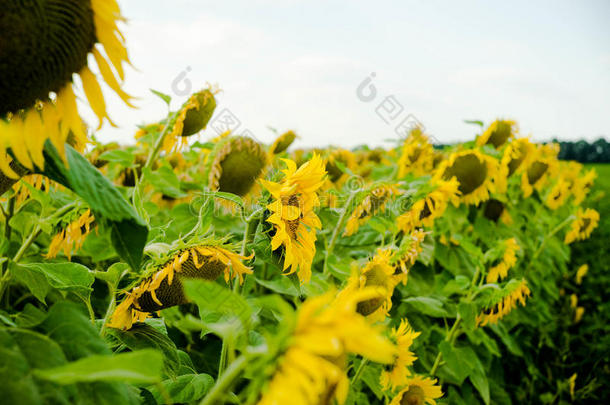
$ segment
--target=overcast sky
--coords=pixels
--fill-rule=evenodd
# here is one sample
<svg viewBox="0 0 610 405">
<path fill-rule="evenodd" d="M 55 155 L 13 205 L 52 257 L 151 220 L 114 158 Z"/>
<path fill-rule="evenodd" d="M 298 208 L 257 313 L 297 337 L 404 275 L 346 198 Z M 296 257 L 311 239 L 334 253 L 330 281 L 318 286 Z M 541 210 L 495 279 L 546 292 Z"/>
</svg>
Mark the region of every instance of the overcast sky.
<svg viewBox="0 0 610 405">
<path fill-rule="evenodd" d="M 124 31 L 134 67 L 127 75 L 126 89 L 138 98 L 138 110 L 130 110 L 108 95 L 109 112 L 120 128 L 103 127 L 97 137 L 130 144 L 137 124 L 159 120 L 165 115 L 164 104 L 149 93 L 149 87 L 172 95 L 174 109 L 186 100 L 185 89 L 197 90 L 209 82 L 221 87 L 215 119 L 223 111 L 241 122 L 235 133 L 246 130 L 265 143 L 275 138 L 269 127 L 298 132 L 300 146 L 383 144 L 385 139 L 396 138 L 395 127 L 404 119 L 420 121 L 429 133 L 442 143 L 471 139 L 478 128 L 463 123 L 467 119 L 479 119 L 487 123 L 498 117 L 518 120 L 523 135 L 532 135 L 535 140 L 610 137 L 610 1 L 383 1 L 285 0 L 215 1 L 175 0 L 171 1 L 125 0 L 119 2 L 129 22 Z M 202 141 L 215 135 L 212 126 L 201 134 Z M 366 84 L 358 94 L 358 86 L 369 77 L 376 93 Z"/>
</svg>

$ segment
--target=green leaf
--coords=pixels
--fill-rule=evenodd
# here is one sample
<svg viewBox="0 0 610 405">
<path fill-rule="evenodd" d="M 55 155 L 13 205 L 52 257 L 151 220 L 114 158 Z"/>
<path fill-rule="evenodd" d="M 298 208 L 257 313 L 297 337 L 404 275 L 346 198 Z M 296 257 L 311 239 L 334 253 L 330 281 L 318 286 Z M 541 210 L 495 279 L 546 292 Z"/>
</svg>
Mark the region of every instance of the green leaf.
<svg viewBox="0 0 610 405">
<path fill-rule="evenodd" d="M 206 374 L 189 374 L 180 376 L 175 379 L 167 380 L 161 382 L 163 389 L 172 400 L 168 402 L 160 389 L 155 386 L 149 388 L 157 403 L 161 404 L 190 403 L 198 400 L 204 397 L 213 385 L 214 381 L 210 375 Z"/>
<path fill-rule="evenodd" d="M 443 302 L 438 299 L 430 297 L 425 297 L 412 297 L 402 300 L 406 303 L 415 311 L 429 316 L 436 317 L 448 317 L 452 316 L 443 308 Z"/>
<path fill-rule="evenodd" d="M 134 270 L 138 270 L 147 236 L 148 230 L 144 222 L 137 214 L 134 208 L 129 204 L 116 187 L 79 153 L 69 145 L 65 145 L 65 152 L 66 162 L 63 161 L 58 152 L 51 142 L 47 139 L 44 150 L 45 164 L 44 170 L 37 171 L 73 191 L 87 202 L 98 221 L 105 223 L 111 230 L 112 243 L 120 257 L 128 263 Z"/>
<path fill-rule="evenodd" d="M 169 107 L 171 100 L 171 96 L 168 95 L 153 89 L 149 89 L 152 93 L 162 99 L 168 106 Z"/>
<path fill-rule="evenodd" d="M 154 383 L 159 381 L 163 364 L 163 356 L 158 351 L 149 349 L 120 354 L 112 356 L 94 355 L 54 368 L 41 370 L 41 369 L 34 370 L 34 374 L 39 378 L 61 384 L 71 384 L 79 382 L 106 381 L 118 381 L 136 384 L 140 383 Z"/>
<path fill-rule="evenodd" d="M 88 302 L 92 289 L 91 287 L 94 281 L 94 277 L 87 267 L 80 264 L 67 262 L 68 263 L 32 263 L 16 265 L 13 271 L 15 278 L 25 284 L 36 298 L 45 304 L 45 298 L 50 289 L 54 288 L 63 292 L 69 292 L 73 293 L 86 302 Z"/>
<path fill-rule="evenodd" d="M 252 309 L 244 297 L 226 288 L 215 282 L 193 279 L 186 279 L 183 281 L 186 295 L 194 302 L 198 305 L 202 317 L 207 316 L 208 320 L 216 318 L 220 323 L 227 322 L 221 327 L 228 333 L 233 334 L 238 332 L 237 329 L 246 328 L 249 324 L 252 313 Z M 216 331 L 222 334 L 221 330 Z"/>
<path fill-rule="evenodd" d="M 122 342 L 126 346 L 133 351 L 147 348 L 158 349 L 163 353 L 165 369 L 166 374 L 171 377 L 175 377 L 180 365 L 180 361 L 177 349 L 173 341 L 167 335 L 160 332 L 151 326 L 146 324 L 136 324 L 130 330 L 124 331 L 113 329 L 110 332 Z"/>
<path fill-rule="evenodd" d="M 4 328 L 0 328 L 0 378 L 2 382 L 0 385 L 0 397 L 4 403 L 11 404 L 43 404 L 38 389 L 30 372 L 30 367 L 15 340 Z"/>
<path fill-rule="evenodd" d="M 111 162 L 117 163 L 124 167 L 130 167 L 134 162 L 135 158 L 133 154 L 128 151 L 119 149 L 115 149 L 104 152 L 98 158 L 98 160 L 103 160 Z"/>
<path fill-rule="evenodd" d="M 475 387 L 481 396 L 486 405 L 489 405 L 490 401 L 490 395 L 489 382 L 486 375 L 480 370 L 476 369 L 470 373 L 469 378 L 474 387 Z"/>
<path fill-rule="evenodd" d="M 483 121 L 479 120 L 464 120 L 464 122 L 468 124 L 472 124 L 477 125 L 483 127 L 484 125 Z"/>
<path fill-rule="evenodd" d="M 186 196 L 187 194 L 180 190 L 180 181 L 177 176 L 171 168 L 167 166 L 163 166 L 153 172 L 153 171 L 147 168 L 144 169 L 144 178 L 158 191 L 172 198 L 181 198 Z"/>
<path fill-rule="evenodd" d="M 289 279 L 288 277 L 284 276 L 277 276 L 270 280 L 256 279 L 256 282 L 274 292 L 285 295 L 296 297 L 300 295 L 300 292 Z"/>
<path fill-rule="evenodd" d="M 463 321 L 463 325 L 469 330 L 473 330 L 476 326 L 476 308 L 474 304 L 465 302 L 460 302 L 458 305 L 458 313 Z"/>
</svg>

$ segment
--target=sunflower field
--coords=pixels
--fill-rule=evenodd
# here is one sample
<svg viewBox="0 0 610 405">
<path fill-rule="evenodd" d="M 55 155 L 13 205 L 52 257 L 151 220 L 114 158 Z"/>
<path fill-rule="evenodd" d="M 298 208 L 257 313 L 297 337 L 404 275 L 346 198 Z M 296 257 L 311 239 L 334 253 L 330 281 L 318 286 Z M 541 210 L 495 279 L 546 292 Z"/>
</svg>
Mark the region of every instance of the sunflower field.
<svg viewBox="0 0 610 405">
<path fill-rule="evenodd" d="M 206 128 L 215 115 L 218 89 L 210 85 L 181 100 L 156 91 L 150 96 L 167 105 L 167 115 L 138 126 L 132 137 L 121 144 L 99 142 L 82 122 L 68 73 L 80 74 L 87 103 L 102 123 L 110 120 L 99 82 L 104 82 L 128 105 L 132 98 L 122 90 L 123 66 L 129 61 L 119 25 L 121 18 L 116 1 L 90 0 L 59 12 L 54 2 L 41 2 L 31 17 L 19 5 L 7 11 L 24 18 L 71 19 L 79 24 L 57 26 L 88 39 L 70 47 L 76 56 L 26 89 L 14 86 L 32 72 L 0 63 L 3 80 L 0 120 L 0 403 L 13 404 L 380 404 L 403 405 L 444 404 L 547 404 L 602 403 L 610 397 L 610 350 L 608 237 L 608 165 L 593 167 L 558 159 L 558 144 L 537 144 L 520 135 L 516 122 L 502 119 L 476 128 L 471 141 L 437 149 L 421 127 L 414 127 L 390 147 L 297 149 L 292 145 L 298 135 L 288 129 L 270 145 L 228 131 L 218 134 Z M 0 18 L 0 30 L 19 32 L 18 20 Z M 53 60 L 53 49 L 40 48 L 40 59 Z M 7 52 L 18 52 L 19 41 L 6 41 Z"/>
</svg>

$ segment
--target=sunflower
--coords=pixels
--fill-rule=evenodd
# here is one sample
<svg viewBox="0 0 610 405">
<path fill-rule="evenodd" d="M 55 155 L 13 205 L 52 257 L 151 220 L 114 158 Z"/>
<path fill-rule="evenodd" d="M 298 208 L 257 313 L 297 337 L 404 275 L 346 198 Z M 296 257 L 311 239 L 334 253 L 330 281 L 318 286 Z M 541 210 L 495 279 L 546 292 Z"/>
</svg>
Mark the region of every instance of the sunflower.
<svg viewBox="0 0 610 405">
<path fill-rule="evenodd" d="M 576 284 L 580 285 L 581 284 L 583 279 L 587 273 L 589 268 L 587 264 L 583 264 L 577 269 L 575 278 Z"/>
<path fill-rule="evenodd" d="M 486 203 L 484 207 L 483 214 L 486 218 L 497 223 L 499 219 L 503 223 L 507 225 L 512 225 L 512 218 L 504 202 L 491 198 Z"/>
<path fill-rule="evenodd" d="M 348 280 L 347 285 L 340 293 L 346 295 L 355 294 L 359 291 L 364 289 L 371 288 L 379 292 L 378 296 L 367 300 L 358 302 L 357 306 L 357 310 L 361 315 L 365 316 L 372 322 L 382 321 L 387 316 L 392 304 L 391 298 L 396 285 L 406 277 L 404 273 L 395 274 L 395 269 L 391 264 L 391 260 L 393 253 L 390 249 L 378 249 L 373 258 L 369 260 L 363 268 L 355 270 Z"/>
<path fill-rule="evenodd" d="M 169 153 L 177 149 L 183 148 L 187 143 L 188 138 L 202 130 L 206 127 L 213 114 L 216 107 L 215 95 L 220 90 L 208 88 L 192 94 L 168 124 L 171 129 L 164 138 L 163 143 L 162 150 Z"/>
<path fill-rule="evenodd" d="M 516 307 L 518 302 L 523 306 L 525 306 L 525 297 L 530 296 L 531 293 L 525 280 L 518 283 L 511 289 L 509 293 L 493 306 L 489 312 L 483 312 L 476 317 L 477 326 L 483 326 L 496 323 L 502 318 L 512 311 Z"/>
<path fill-rule="evenodd" d="M 434 149 L 432 145 L 420 127 L 415 127 L 410 132 L 403 145 L 401 155 L 398 162 L 399 171 L 397 175 L 401 178 L 407 174 L 412 173 L 416 176 L 422 176 L 431 173 L 433 166 Z"/>
<path fill-rule="evenodd" d="M 63 250 L 66 257 L 70 260 L 73 251 L 79 250 L 82 246 L 85 240 L 95 225 L 95 219 L 88 208 L 84 213 L 79 216 L 78 219 L 69 224 L 57 234 L 53 237 L 49 246 L 48 252 L 45 256 L 47 259 L 56 257 L 59 252 Z"/>
<path fill-rule="evenodd" d="M 267 155 L 260 144 L 250 138 L 238 136 L 234 137 L 226 136 L 217 143 L 213 151 L 206 157 L 207 161 L 207 170 L 208 186 L 214 191 L 229 192 L 242 197 L 248 194 L 256 184 L 256 180 L 263 174 L 263 171 L 267 164 Z"/>
<path fill-rule="evenodd" d="M 408 367 L 412 365 L 417 358 L 410 348 L 414 341 L 420 334 L 420 332 L 414 332 L 406 319 L 403 319 L 398 328 L 393 329 L 390 336 L 392 341 L 396 343 L 398 353 L 393 362 L 388 368 L 382 371 L 380 378 L 381 387 L 385 390 L 398 388 L 407 384 L 408 378 L 411 374 Z"/>
<path fill-rule="evenodd" d="M 328 174 L 328 181 L 337 187 L 341 187 L 349 175 L 343 171 L 343 168 L 347 169 L 350 171 L 354 171 L 356 167 L 356 157 L 352 152 L 344 149 L 334 149 L 329 155 L 326 164 L 326 170 Z"/>
<path fill-rule="evenodd" d="M 486 279 L 487 283 L 494 283 L 498 281 L 507 277 L 508 270 L 516 264 L 517 259 L 516 254 L 520 247 L 515 238 L 510 238 L 503 242 L 504 247 L 504 251 L 503 256 L 501 261 L 490 269 Z"/>
<path fill-rule="evenodd" d="M 423 249 L 422 244 L 425 238 L 426 234 L 422 229 L 415 229 L 407 236 L 403 238 L 399 247 L 393 254 L 390 263 L 395 269 L 395 275 L 402 274 L 405 276 L 401 281 L 406 284 L 407 279 L 406 277 L 410 268 L 414 265 L 416 261 Z"/>
<path fill-rule="evenodd" d="M 578 209 L 577 214 L 577 218 L 572 222 L 571 227 L 565 237 L 564 242 L 565 244 L 569 244 L 575 241 L 587 239 L 598 225 L 600 217 L 598 212 L 596 210 L 587 208 L 586 210 Z"/>
<path fill-rule="evenodd" d="M 547 195 L 545 202 L 548 207 L 552 210 L 555 210 L 562 206 L 570 195 L 570 184 L 565 179 L 560 177 L 559 179 L 551 189 Z"/>
<path fill-rule="evenodd" d="M 505 144 L 518 133 L 516 122 L 509 120 L 502 120 L 498 119 L 491 123 L 489 127 L 485 130 L 483 134 L 478 137 L 476 141 L 477 146 L 490 145 L 497 149 L 498 149 Z"/>
<path fill-rule="evenodd" d="M 385 208 L 388 200 L 401 193 L 396 186 L 391 184 L 385 184 L 373 188 L 355 208 L 347 222 L 344 236 L 349 236 L 354 234 L 358 229 L 362 225 L 373 216 L 380 212 L 385 212 Z"/>
<path fill-rule="evenodd" d="M 440 398 L 443 394 L 440 386 L 437 385 L 437 380 L 416 375 L 408 379 L 405 387 L 394 397 L 390 403 L 390 405 L 424 405 L 426 404 L 435 405 L 436 403 L 435 399 Z"/>
<path fill-rule="evenodd" d="M 585 308 L 581 306 L 580 306 L 576 308 L 574 312 L 574 323 L 579 323 L 581 320 L 585 312 Z"/>
<path fill-rule="evenodd" d="M 99 129 L 105 119 L 114 125 L 107 114 L 105 102 L 98 80 L 88 65 L 88 55 L 92 54 L 103 80 L 129 106 L 131 97 L 122 90 L 119 82 L 124 79 L 123 61 L 129 63 L 123 37 L 116 23 L 123 21 L 117 2 L 113 0 L 38 0 L 25 7 L 21 3 L 11 2 L 4 4 L 0 24 L 3 57 L 0 70 L 0 170 L 13 179 L 19 175 L 9 166 L 8 148 L 19 164 L 28 169 L 44 167 L 43 149 L 45 141 L 49 139 L 63 157 L 65 142 L 71 134 L 79 145 L 88 141 L 79 115 L 72 83 L 73 74 L 79 75 L 89 105 L 99 120 Z"/>
<path fill-rule="evenodd" d="M 397 226 L 405 233 L 409 233 L 415 228 L 420 226 L 431 227 L 434 223 L 435 219 L 441 216 L 445 211 L 450 201 L 454 202 L 459 201 L 459 184 L 456 178 L 452 178 L 448 180 L 433 179 L 431 183 L 435 189 L 424 197 L 416 201 L 409 210 L 397 218 Z"/>
<path fill-rule="evenodd" d="M 459 184 L 458 189 L 461 194 L 459 200 L 466 204 L 478 204 L 489 199 L 490 192 L 496 191 L 493 182 L 498 173 L 498 165 L 495 159 L 487 155 L 482 154 L 478 149 L 472 149 L 455 152 L 449 158 L 440 164 L 434 177 L 435 180 L 449 180 L 456 178 Z M 457 205 L 458 199 L 454 199 L 454 205 Z"/>
<path fill-rule="evenodd" d="M 559 168 L 559 164 L 557 159 L 558 149 L 558 145 L 554 144 L 548 144 L 546 145 L 538 145 L 538 146 L 527 167 L 522 173 L 521 186 L 524 196 L 524 197 L 528 197 L 532 194 L 534 189 L 540 191 L 547 182 L 549 178 L 554 178 Z"/>
<path fill-rule="evenodd" d="M 597 176 L 595 169 L 590 169 L 582 176 L 576 177 L 572 183 L 570 191 L 574 197 L 573 204 L 578 206 L 580 205 L 589 192 Z"/>
<path fill-rule="evenodd" d="M 233 277 L 242 282 L 244 274 L 252 274 L 252 269 L 244 265 L 240 260 L 250 260 L 252 256 L 246 257 L 220 246 L 209 244 L 196 244 L 187 248 L 179 249 L 168 254 L 166 258 L 152 264 L 151 269 L 125 297 L 119 306 L 115 309 L 108 326 L 121 329 L 130 329 L 133 323 L 143 321 L 153 312 L 188 302 L 183 290 L 182 280 L 192 278 L 214 281 L 223 273 L 226 283 Z"/>
<path fill-rule="evenodd" d="M 287 150 L 288 148 L 294 141 L 297 137 L 293 131 L 290 130 L 277 137 L 269 149 L 269 155 L 279 154 Z"/>
<path fill-rule="evenodd" d="M 313 208 L 319 204 L 317 191 L 324 183 L 325 170 L 323 161 L 318 155 L 314 154 L 312 159 L 297 169 L 295 162 L 289 159 L 282 159 L 288 167 L 283 170 L 284 178 L 280 183 L 261 180 L 262 185 L 270 192 L 273 200 L 267 207 L 271 214 L 266 220 L 274 227 L 271 243 L 271 249 L 275 251 L 281 247 L 284 247 L 284 261 L 283 270 L 289 274 L 297 272 L 301 283 L 309 281 L 311 274 L 311 266 L 315 252 L 316 229 L 321 228 L 321 223 Z"/>
<path fill-rule="evenodd" d="M 346 401 L 349 385 L 349 381 L 346 374 L 347 358 L 348 354 L 358 354 L 375 362 L 388 364 L 392 362 L 397 353 L 395 345 L 382 335 L 380 327 L 372 325 L 356 311 L 357 302 L 375 297 L 378 293 L 368 288 L 355 294 L 337 296 L 332 292 L 306 300 L 299 309 L 296 326 L 289 343 L 269 384 L 258 403 L 260 405 L 284 404 L 315 405 L 331 405 L 335 399 L 340 405 Z"/>
<path fill-rule="evenodd" d="M 505 193 L 507 188 L 508 178 L 514 174 L 522 171 L 524 167 L 527 167 L 531 158 L 535 153 L 537 147 L 526 138 L 518 138 L 508 143 L 508 145 L 504 148 L 500 162 L 499 172 L 496 181 L 496 191 L 500 193 Z"/>
</svg>

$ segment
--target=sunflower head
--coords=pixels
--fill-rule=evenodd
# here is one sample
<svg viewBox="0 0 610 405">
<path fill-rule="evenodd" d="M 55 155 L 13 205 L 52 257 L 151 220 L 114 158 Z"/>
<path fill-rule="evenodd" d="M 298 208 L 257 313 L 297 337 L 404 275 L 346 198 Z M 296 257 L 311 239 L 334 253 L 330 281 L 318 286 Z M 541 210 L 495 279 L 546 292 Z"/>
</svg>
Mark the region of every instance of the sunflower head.
<svg viewBox="0 0 610 405">
<path fill-rule="evenodd" d="M 476 142 L 478 146 L 482 146 L 488 144 L 497 149 L 504 145 L 509 139 L 514 137 L 517 131 L 515 121 L 503 120 L 498 119 L 491 124 L 484 132 L 481 136 L 478 137 Z"/>
<path fill-rule="evenodd" d="M 197 133 L 206 127 L 213 114 L 216 107 L 215 95 L 219 90 L 217 89 L 207 88 L 192 94 L 186 102 L 181 107 L 169 124 L 171 129 L 164 139 L 163 144 L 163 150 L 168 153 L 187 144 L 187 138 Z"/>
<path fill-rule="evenodd" d="M 294 161 L 287 159 L 282 159 L 288 167 L 282 171 L 285 177 L 279 182 L 261 180 L 262 186 L 270 192 L 272 201 L 267 205 L 270 215 L 265 220 L 273 226 L 271 245 L 271 250 L 276 251 L 282 248 L 284 255 L 284 270 L 289 274 L 297 272 L 301 282 L 309 281 L 311 274 L 311 265 L 315 252 L 316 230 L 321 228 L 321 223 L 313 209 L 320 204 L 317 192 L 324 183 L 325 172 L 323 160 L 315 153 L 312 159 L 298 168 Z"/>
<path fill-rule="evenodd" d="M 238 136 L 236 137 L 226 137 L 217 143 L 213 151 L 207 156 L 208 164 L 208 185 L 212 190 L 232 193 L 241 196 L 245 196 L 253 187 L 267 165 L 267 155 L 260 144 L 250 138 Z"/>
<path fill-rule="evenodd" d="M 7 148 L 25 168 L 33 169 L 34 164 L 40 168 L 44 166 L 42 150 L 48 138 L 63 157 L 65 140 L 72 136 L 77 145 L 84 145 L 88 140 L 80 118 L 72 85 L 72 76 L 78 73 L 89 105 L 99 120 L 99 129 L 105 119 L 114 125 L 107 115 L 105 102 L 98 79 L 88 66 L 88 55 L 92 54 L 102 78 L 115 93 L 129 106 L 131 97 L 122 90 L 120 82 L 124 79 L 123 62 L 129 62 L 123 36 L 118 29 L 117 22 L 123 20 L 116 0 L 36 0 L 28 3 L 27 7 L 19 3 L 4 4 L 0 21 L 0 32 L 2 36 L 0 74 L 0 169 L 10 175 L 14 174 L 7 166 Z"/>
<path fill-rule="evenodd" d="M 461 194 L 460 199 L 467 204 L 477 204 L 488 199 L 491 191 L 495 190 L 493 182 L 497 175 L 498 170 L 496 160 L 488 156 L 483 154 L 476 149 L 457 152 L 451 155 L 449 159 L 443 162 L 439 167 L 435 178 L 439 179 L 448 180 L 455 178 L 459 183 L 458 189 Z"/>
<path fill-rule="evenodd" d="M 144 320 L 153 312 L 189 302 L 184 293 L 182 280 L 192 278 L 213 281 L 223 274 L 226 282 L 233 277 L 243 281 L 243 274 L 251 274 L 252 270 L 240 261 L 253 258 L 239 255 L 223 246 L 216 244 L 205 244 L 191 243 L 187 246 L 177 249 L 173 249 L 162 257 L 154 260 L 149 264 L 148 269 L 134 285 L 131 291 L 127 292 L 125 298 L 115 311 L 108 326 L 116 328 L 129 329 L 133 323 Z"/>
<path fill-rule="evenodd" d="M 439 398 L 443 395 L 440 386 L 436 385 L 437 381 L 426 377 L 416 375 L 408 379 L 405 387 L 394 397 L 390 403 L 390 405 L 435 405 L 436 403 L 435 399 Z"/>
<path fill-rule="evenodd" d="M 403 177 L 408 173 L 413 173 L 417 176 L 425 175 L 430 173 L 432 169 L 434 160 L 434 152 L 432 144 L 428 140 L 427 136 L 425 135 L 420 127 L 415 127 L 410 132 L 403 145 L 401 155 L 398 163 L 399 169 L 399 177 Z"/>
<path fill-rule="evenodd" d="M 599 213 L 595 209 L 588 209 L 584 210 L 580 209 L 577 211 L 576 218 L 572 223 L 570 229 L 566 235 L 563 243 L 569 244 L 575 241 L 583 240 L 587 239 L 598 225 L 600 217 Z"/>
<path fill-rule="evenodd" d="M 334 184 L 340 186 L 348 178 L 348 174 L 344 173 L 340 166 L 342 166 L 353 171 L 356 166 L 356 159 L 354 154 L 350 151 L 343 149 L 335 149 L 330 154 L 326 163 L 326 171 L 327 171 L 329 180 Z"/>
<path fill-rule="evenodd" d="M 288 148 L 294 141 L 297 137 L 295 133 L 291 129 L 277 137 L 271 146 L 269 150 L 269 154 L 279 154 L 287 150 Z"/>
<path fill-rule="evenodd" d="M 557 173 L 559 166 L 557 158 L 558 151 L 558 146 L 555 144 L 549 144 L 545 145 L 539 145 L 532 156 L 528 165 L 525 169 L 522 175 L 522 180 L 521 187 L 525 197 L 529 197 L 532 193 L 534 189 L 541 190 L 546 183 L 548 179 L 553 177 Z"/>
<path fill-rule="evenodd" d="M 358 301 L 356 308 L 358 313 L 369 318 L 372 322 L 383 320 L 392 306 L 391 298 L 395 287 L 402 278 L 394 275 L 394 268 L 390 263 L 392 252 L 388 249 L 379 249 L 374 257 L 368 261 L 366 265 L 360 270 L 356 269 L 348 281 L 347 287 L 341 293 L 347 295 L 354 294 L 361 290 L 368 289 L 376 291 L 378 294 L 367 299 Z"/>
</svg>

